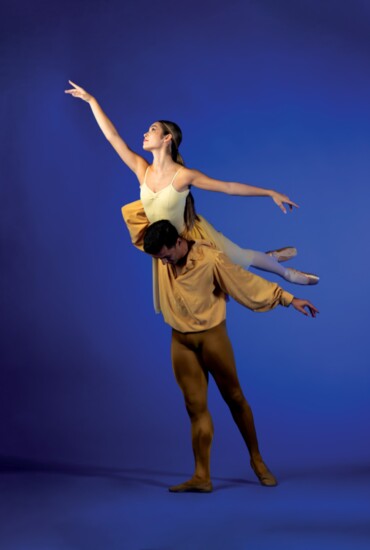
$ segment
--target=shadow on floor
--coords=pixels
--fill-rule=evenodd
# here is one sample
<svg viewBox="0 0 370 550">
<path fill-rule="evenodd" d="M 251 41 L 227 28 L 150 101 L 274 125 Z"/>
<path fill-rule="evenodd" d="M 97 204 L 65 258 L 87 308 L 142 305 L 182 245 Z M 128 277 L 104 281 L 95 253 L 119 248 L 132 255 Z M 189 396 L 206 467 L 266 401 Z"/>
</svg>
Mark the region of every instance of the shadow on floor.
<svg viewBox="0 0 370 550">
<path fill-rule="evenodd" d="M 51 462 L 11 456 L 0 456 L 0 474 L 23 473 L 37 472 L 37 473 L 109 478 L 113 478 L 128 484 L 137 484 L 167 488 L 168 484 L 156 478 L 166 477 L 164 478 L 189 479 L 190 474 L 183 472 L 153 470 L 145 468 L 123 468 L 105 467 L 66 463 Z M 286 471 L 279 471 L 279 481 L 298 480 L 323 480 L 337 482 L 339 478 L 342 481 L 346 479 L 353 481 L 361 478 L 365 481 L 370 482 L 370 463 L 330 465 L 297 468 L 291 467 Z M 251 481 L 240 478 L 229 478 L 213 476 L 213 481 L 217 483 L 215 491 L 231 488 L 240 485 L 259 485 L 258 481 Z"/>
</svg>

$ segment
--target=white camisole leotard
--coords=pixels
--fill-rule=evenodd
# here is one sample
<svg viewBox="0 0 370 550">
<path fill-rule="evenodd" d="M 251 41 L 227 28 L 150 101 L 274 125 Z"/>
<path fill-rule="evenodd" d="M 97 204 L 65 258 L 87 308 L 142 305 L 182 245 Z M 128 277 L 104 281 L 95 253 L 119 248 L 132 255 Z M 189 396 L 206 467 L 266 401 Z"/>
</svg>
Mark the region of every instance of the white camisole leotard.
<svg viewBox="0 0 370 550">
<path fill-rule="evenodd" d="M 170 184 L 156 192 L 152 191 L 146 184 L 146 179 L 149 165 L 145 173 L 143 184 L 140 189 L 140 198 L 144 208 L 147 217 L 150 223 L 153 223 L 160 220 L 169 220 L 176 228 L 180 235 L 185 229 L 184 218 L 184 214 L 186 199 L 190 189 L 180 192 L 174 188 L 173 183 L 177 175 L 182 168 L 177 171 L 171 180 Z"/>
</svg>

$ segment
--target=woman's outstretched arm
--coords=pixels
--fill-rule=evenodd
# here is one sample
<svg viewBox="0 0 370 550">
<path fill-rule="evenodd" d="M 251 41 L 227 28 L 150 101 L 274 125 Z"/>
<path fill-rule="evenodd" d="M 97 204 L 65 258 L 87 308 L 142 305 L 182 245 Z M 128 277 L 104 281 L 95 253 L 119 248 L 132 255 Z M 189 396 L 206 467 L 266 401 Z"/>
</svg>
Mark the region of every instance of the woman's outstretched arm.
<svg viewBox="0 0 370 550">
<path fill-rule="evenodd" d="M 93 114 L 103 134 L 118 154 L 123 161 L 138 177 L 140 179 L 148 164 L 144 158 L 132 151 L 121 137 L 113 124 L 104 112 L 95 98 L 85 90 L 76 84 L 69 80 L 69 83 L 74 87 L 64 92 L 74 97 L 81 99 L 89 104 Z"/>
<path fill-rule="evenodd" d="M 199 171 L 195 170 L 186 169 L 186 174 L 188 185 L 192 185 L 195 187 L 205 190 L 221 192 L 231 195 L 246 196 L 263 196 L 270 197 L 281 210 L 286 213 L 285 203 L 286 203 L 291 211 L 295 207 L 299 206 L 288 198 L 286 195 L 273 190 L 255 186 L 233 182 L 227 182 L 211 178 Z"/>
</svg>

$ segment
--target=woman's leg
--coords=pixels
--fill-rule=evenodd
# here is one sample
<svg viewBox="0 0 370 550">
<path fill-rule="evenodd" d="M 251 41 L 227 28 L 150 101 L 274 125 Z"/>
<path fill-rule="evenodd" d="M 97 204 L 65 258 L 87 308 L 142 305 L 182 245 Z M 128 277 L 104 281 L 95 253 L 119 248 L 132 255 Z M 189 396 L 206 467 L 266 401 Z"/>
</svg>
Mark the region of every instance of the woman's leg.
<svg viewBox="0 0 370 550">
<path fill-rule="evenodd" d="M 318 277 L 314 275 L 302 272 L 292 268 L 287 268 L 280 264 L 273 255 L 249 249 L 243 249 L 231 241 L 223 235 L 220 234 L 219 243 L 217 243 L 225 254 L 229 257 L 232 262 L 246 268 L 251 266 L 260 270 L 275 273 L 290 282 L 303 285 L 314 284 L 318 283 Z"/>
</svg>

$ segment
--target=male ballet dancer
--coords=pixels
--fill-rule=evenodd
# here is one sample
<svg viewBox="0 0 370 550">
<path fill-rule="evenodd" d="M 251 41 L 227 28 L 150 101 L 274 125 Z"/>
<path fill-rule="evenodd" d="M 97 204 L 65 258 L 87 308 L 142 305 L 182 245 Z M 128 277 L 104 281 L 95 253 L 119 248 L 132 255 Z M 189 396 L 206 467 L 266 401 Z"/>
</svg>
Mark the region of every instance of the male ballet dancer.
<svg viewBox="0 0 370 550">
<path fill-rule="evenodd" d="M 213 376 L 222 396 L 227 404 L 250 453 L 250 465 L 263 486 L 276 486 L 277 481 L 264 462 L 259 450 L 252 411 L 242 392 L 236 370 L 232 347 L 226 331 L 226 300 L 227 294 L 246 307 L 255 311 L 267 311 L 278 305 L 292 306 L 299 312 L 308 315 L 306 307 L 313 318 L 318 311 L 309 301 L 296 298 L 278 286 L 259 277 L 230 262 L 227 256 L 205 241 L 190 241 L 180 236 L 174 226 L 165 219 L 152 224 L 145 231 L 143 245 L 144 251 L 160 261 L 158 272 L 159 294 L 161 309 L 164 319 L 172 328 L 172 362 L 176 379 L 184 395 L 185 403 L 191 422 L 192 444 L 195 462 L 195 470 L 191 479 L 168 489 L 172 492 L 198 492 L 207 493 L 212 491 L 210 472 L 210 452 L 213 433 L 212 419 L 207 407 L 207 390 L 209 373 Z M 125 220 L 130 230 L 130 222 Z"/>
</svg>

